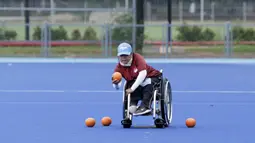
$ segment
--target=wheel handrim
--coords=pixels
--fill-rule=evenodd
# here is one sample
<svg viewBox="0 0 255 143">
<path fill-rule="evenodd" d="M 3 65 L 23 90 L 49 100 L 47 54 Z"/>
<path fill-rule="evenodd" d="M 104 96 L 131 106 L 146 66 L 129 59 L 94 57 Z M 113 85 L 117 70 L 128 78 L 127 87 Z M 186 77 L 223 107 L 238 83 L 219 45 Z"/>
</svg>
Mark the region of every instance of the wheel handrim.
<svg viewBox="0 0 255 143">
<path fill-rule="evenodd" d="M 172 106 L 171 102 L 169 98 L 170 98 L 170 95 L 169 95 L 171 91 L 168 91 L 169 82 L 167 80 L 167 83 L 165 89 L 165 103 L 167 110 L 167 116 L 166 114 L 168 122 L 171 123 L 172 119 Z"/>
</svg>

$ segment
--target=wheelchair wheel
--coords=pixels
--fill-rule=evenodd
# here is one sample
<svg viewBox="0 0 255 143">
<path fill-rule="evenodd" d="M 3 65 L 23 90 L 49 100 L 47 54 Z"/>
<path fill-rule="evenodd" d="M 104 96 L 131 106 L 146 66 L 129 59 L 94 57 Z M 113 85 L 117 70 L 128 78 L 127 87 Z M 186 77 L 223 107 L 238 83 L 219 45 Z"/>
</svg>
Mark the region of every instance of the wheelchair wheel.
<svg viewBox="0 0 255 143">
<path fill-rule="evenodd" d="M 161 92 L 162 90 L 161 103 L 161 114 L 162 118 L 165 122 L 165 126 L 168 127 L 170 123 L 171 125 L 172 119 L 172 110 L 173 112 L 172 103 L 172 91 L 170 82 L 166 79 L 164 79 L 162 83 Z"/>
</svg>

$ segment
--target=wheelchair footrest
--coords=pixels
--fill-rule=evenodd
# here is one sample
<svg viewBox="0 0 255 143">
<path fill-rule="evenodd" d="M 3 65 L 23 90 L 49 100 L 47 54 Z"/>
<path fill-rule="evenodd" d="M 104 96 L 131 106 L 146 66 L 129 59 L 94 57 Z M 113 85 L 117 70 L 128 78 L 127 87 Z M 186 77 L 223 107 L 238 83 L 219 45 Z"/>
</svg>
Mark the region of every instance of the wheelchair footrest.
<svg viewBox="0 0 255 143">
<path fill-rule="evenodd" d="M 135 116 L 149 116 L 153 115 L 153 110 L 155 109 L 152 109 L 152 111 L 146 114 L 140 115 L 132 115 Z M 160 114 L 160 110 L 156 110 L 156 115 L 159 115 Z"/>
<path fill-rule="evenodd" d="M 153 115 L 153 113 L 154 109 L 152 107 L 151 112 L 141 115 L 132 115 L 135 116 L 149 116 Z M 160 114 L 160 110 L 156 110 L 156 115 L 159 115 Z"/>
<path fill-rule="evenodd" d="M 133 115 L 136 116 L 150 116 L 154 113 L 150 112 L 149 113 L 141 115 Z"/>
</svg>

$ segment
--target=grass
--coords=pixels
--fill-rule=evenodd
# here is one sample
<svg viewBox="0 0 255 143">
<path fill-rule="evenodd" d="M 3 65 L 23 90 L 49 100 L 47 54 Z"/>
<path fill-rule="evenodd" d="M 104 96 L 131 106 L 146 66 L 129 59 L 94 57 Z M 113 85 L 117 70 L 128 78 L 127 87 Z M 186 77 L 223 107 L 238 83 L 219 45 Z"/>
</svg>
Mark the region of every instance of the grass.
<svg viewBox="0 0 255 143">
<path fill-rule="evenodd" d="M 82 56 L 84 57 L 93 55 L 94 56 L 100 56 L 100 57 L 104 54 L 104 50 L 100 47 L 94 46 L 87 46 L 83 47 L 52 47 L 48 49 L 43 49 L 40 47 L 8 47 L 0 48 L 0 56 L 32 56 L 36 57 L 45 55 L 43 54 L 48 52 L 49 56 L 59 57 L 60 55 L 61 57 L 66 56 Z"/>
<path fill-rule="evenodd" d="M 186 52 L 206 52 L 217 53 L 221 53 L 225 51 L 225 48 L 221 46 L 214 46 L 216 47 L 202 48 L 188 48 L 187 47 Z M 232 50 L 231 48 L 232 52 L 237 53 L 254 53 L 255 55 L 255 50 L 254 46 L 246 45 L 236 45 Z"/>
<path fill-rule="evenodd" d="M 100 57 L 104 56 L 105 52 L 101 47 L 93 46 L 87 46 L 83 47 L 52 47 L 46 51 L 42 51 L 41 47 L 12 47 L 0 48 L 0 56 L 24 56 L 37 57 L 44 56 L 44 52 L 45 52 L 49 53 L 48 57 Z M 180 48 L 176 47 L 174 48 L 174 52 L 171 53 L 172 57 L 186 57 L 190 56 L 194 57 L 205 56 L 223 56 L 225 51 L 225 50 L 224 46 L 213 46 L 209 47 L 186 47 L 184 48 L 180 47 Z M 232 49 L 233 55 L 234 56 L 244 57 L 246 56 L 251 57 L 255 57 L 255 49 L 253 46 L 241 45 L 237 45 Z M 146 57 L 162 57 L 166 55 L 159 52 L 159 48 L 154 48 L 158 51 L 151 52 L 147 52 L 145 48 L 144 55 Z M 113 57 L 116 55 L 116 48 L 112 49 L 111 53 Z M 107 52 L 110 53 L 110 51 Z"/>
</svg>

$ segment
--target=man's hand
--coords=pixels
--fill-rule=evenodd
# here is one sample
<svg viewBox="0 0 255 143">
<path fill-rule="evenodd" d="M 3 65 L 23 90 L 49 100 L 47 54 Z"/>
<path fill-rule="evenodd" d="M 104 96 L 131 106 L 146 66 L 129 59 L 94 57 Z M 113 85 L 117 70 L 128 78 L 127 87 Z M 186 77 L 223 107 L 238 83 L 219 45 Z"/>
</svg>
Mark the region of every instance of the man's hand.
<svg viewBox="0 0 255 143">
<path fill-rule="evenodd" d="M 113 76 L 111 79 L 113 84 L 117 84 L 120 83 L 121 80 L 114 79 Z"/>
<path fill-rule="evenodd" d="M 120 80 L 114 80 L 112 77 L 112 84 L 115 86 L 112 86 L 118 90 L 119 89 L 119 85 L 118 84 L 122 81 Z"/>
<path fill-rule="evenodd" d="M 126 95 L 130 94 L 134 91 L 130 88 L 128 89 L 126 89 Z"/>
</svg>

